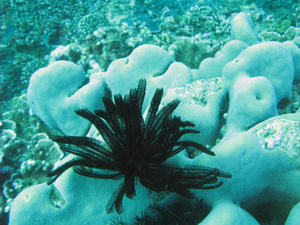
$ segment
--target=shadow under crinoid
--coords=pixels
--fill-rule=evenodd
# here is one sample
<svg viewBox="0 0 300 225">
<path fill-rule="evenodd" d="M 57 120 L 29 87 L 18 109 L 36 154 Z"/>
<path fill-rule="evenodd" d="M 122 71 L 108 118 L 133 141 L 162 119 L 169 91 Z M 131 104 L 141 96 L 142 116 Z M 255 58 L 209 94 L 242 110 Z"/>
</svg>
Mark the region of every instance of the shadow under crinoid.
<svg viewBox="0 0 300 225">
<path fill-rule="evenodd" d="M 207 216 L 211 209 L 211 207 L 206 204 L 203 199 L 196 199 L 190 200 L 177 195 L 175 196 L 172 194 L 169 201 L 164 201 L 164 204 L 154 203 L 150 206 L 140 215 L 135 215 L 135 225 L 141 224 L 146 225 L 166 225 L 164 224 L 173 225 L 196 225 L 200 222 Z"/>
</svg>

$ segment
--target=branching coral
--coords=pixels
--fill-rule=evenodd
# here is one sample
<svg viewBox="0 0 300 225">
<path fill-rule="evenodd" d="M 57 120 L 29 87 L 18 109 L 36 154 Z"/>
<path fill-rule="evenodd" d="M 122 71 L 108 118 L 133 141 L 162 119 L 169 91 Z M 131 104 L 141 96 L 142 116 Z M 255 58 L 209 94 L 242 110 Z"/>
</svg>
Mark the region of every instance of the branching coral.
<svg viewBox="0 0 300 225">
<path fill-rule="evenodd" d="M 115 94 L 113 102 L 111 92 L 109 88 L 106 89 L 106 93 L 103 99 L 105 110 L 97 110 L 94 113 L 86 109 L 76 111 L 77 114 L 89 120 L 98 130 L 102 136 L 107 146 L 104 146 L 99 140 L 89 137 L 67 136 L 60 136 L 54 137 L 55 141 L 62 143 L 63 147 L 63 151 L 71 153 L 78 156 L 52 170 L 48 176 L 53 176 L 49 184 L 55 181 L 63 172 L 72 167 L 75 172 L 81 175 L 91 177 L 105 179 L 117 179 L 123 177 L 124 181 L 116 190 L 113 194 L 107 205 L 107 212 L 110 213 L 114 207 L 119 214 L 121 211 L 122 200 L 125 194 L 128 198 L 132 198 L 136 195 L 135 186 L 137 178 L 143 186 L 153 191 L 159 192 L 164 191 L 174 192 L 188 198 L 194 198 L 193 193 L 188 189 L 210 189 L 219 187 L 222 183 L 217 177 L 229 177 L 231 176 L 217 169 L 198 166 L 181 168 L 174 167 L 163 164 L 164 161 L 182 151 L 187 147 L 192 147 L 211 155 L 215 154 L 200 144 L 193 141 L 180 140 L 185 134 L 194 133 L 200 133 L 196 130 L 187 128 L 195 125 L 188 121 L 182 121 L 179 117 L 171 115 L 178 105 L 180 101 L 174 100 L 159 110 L 159 106 L 163 95 L 163 89 L 157 89 L 153 97 L 145 121 L 142 114 L 142 107 L 144 99 L 146 87 L 146 80 L 140 80 L 137 89 L 131 89 L 129 94 L 123 97 Z"/>
</svg>

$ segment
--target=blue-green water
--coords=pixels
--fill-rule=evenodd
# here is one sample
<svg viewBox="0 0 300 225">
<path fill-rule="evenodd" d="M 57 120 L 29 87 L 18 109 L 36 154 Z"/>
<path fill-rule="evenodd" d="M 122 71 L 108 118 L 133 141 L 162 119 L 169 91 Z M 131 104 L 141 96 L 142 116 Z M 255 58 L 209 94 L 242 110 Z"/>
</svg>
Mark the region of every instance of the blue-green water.
<svg viewBox="0 0 300 225">
<path fill-rule="evenodd" d="M 26 94 L 31 75 L 38 69 L 46 66 L 51 62 L 61 60 L 71 61 L 81 66 L 88 76 L 96 71 L 106 71 L 112 61 L 128 56 L 135 48 L 143 44 L 152 44 L 160 47 L 171 54 L 175 61 L 183 63 L 190 69 L 198 69 L 201 62 L 208 57 L 213 57 L 225 44 L 231 40 L 231 20 L 238 12 L 245 12 L 250 15 L 260 42 L 269 41 L 286 42 L 300 37 L 300 4 L 298 0 L 290 1 L 251 1 L 243 0 L 239 1 L 185 0 L 162 1 L 154 0 L 89 0 L 85 1 L 63 0 L 1 0 L 0 5 L 0 145 L 0 173 L 1 177 L 0 210 L 0 224 L 7 224 L 10 206 L 14 198 L 25 188 L 47 181 L 46 174 L 58 159 L 58 155 L 45 154 L 54 144 L 50 140 L 42 147 L 37 146 L 38 140 L 47 139 L 54 132 L 35 116 L 30 114 L 30 108 L 27 103 Z M 254 207 L 251 202 L 244 206 L 256 219 L 261 224 L 281 224 L 285 221 L 291 206 L 281 207 L 281 202 L 270 197 L 270 201 Z M 293 86 L 293 95 L 278 104 L 279 114 L 294 113 L 299 109 L 300 90 L 298 81 L 294 81 Z M 175 207 L 184 207 L 190 213 L 203 213 L 187 206 L 180 205 Z M 69 46 L 62 51 L 56 51 L 60 46 Z M 201 215 L 198 221 L 188 221 L 195 224 L 201 223 Z M 204 206 L 205 212 L 210 210 L 208 206 Z M 178 218 L 178 224 L 182 224 Z M 176 215 L 174 219 L 176 225 Z"/>
</svg>

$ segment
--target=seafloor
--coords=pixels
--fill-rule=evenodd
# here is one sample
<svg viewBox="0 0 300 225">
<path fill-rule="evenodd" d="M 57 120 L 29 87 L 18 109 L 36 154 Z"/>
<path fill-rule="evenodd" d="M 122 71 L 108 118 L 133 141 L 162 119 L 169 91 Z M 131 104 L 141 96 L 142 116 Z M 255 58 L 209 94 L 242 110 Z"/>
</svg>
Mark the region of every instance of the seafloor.
<svg viewBox="0 0 300 225">
<path fill-rule="evenodd" d="M 61 153 L 56 144 L 48 138 L 52 131 L 35 116 L 30 115 L 29 107 L 26 101 L 26 92 L 30 77 L 37 69 L 43 67 L 56 60 L 69 60 L 81 66 L 87 74 L 97 71 L 105 71 L 113 60 L 129 55 L 133 49 L 142 44 L 153 44 L 161 47 L 169 52 L 176 61 L 183 63 L 192 69 L 197 69 L 203 59 L 214 56 L 217 51 L 231 38 L 230 21 L 236 13 L 245 12 L 250 14 L 261 41 L 276 41 L 283 42 L 294 38 L 293 29 L 300 28 L 300 4 L 298 0 L 239 0 L 194 0 L 90 0 L 1 0 L 0 5 L 0 161 L 0 183 L 1 187 L 0 200 L 0 224 L 7 224 L 10 205 L 19 192 L 30 186 L 47 181 L 45 176 L 59 158 Z M 280 105 L 280 113 L 296 112 L 299 108 L 300 92 L 299 83 L 295 82 L 293 88 L 293 97 Z M 270 223 L 270 218 L 261 216 L 262 212 L 252 212 L 260 215 L 257 218 L 261 224 L 279 225 L 280 221 Z"/>
</svg>

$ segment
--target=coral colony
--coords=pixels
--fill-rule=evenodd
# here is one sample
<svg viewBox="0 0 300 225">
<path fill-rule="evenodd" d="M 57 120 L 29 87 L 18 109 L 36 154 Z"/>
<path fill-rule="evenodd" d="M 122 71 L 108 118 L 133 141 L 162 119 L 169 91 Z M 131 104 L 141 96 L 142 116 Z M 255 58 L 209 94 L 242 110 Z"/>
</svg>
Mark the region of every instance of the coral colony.
<svg viewBox="0 0 300 225">
<path fill-rule="evenodd" d="M 105 141 L 107 147 L 104 147 L 98 140 L 86 137 L 70 136 L 54 137 L 55 141 L 66 144 L 61 150 L 80 156 L 65 163 L 51 171 L 47 176 L 55 176 L 49 183 L 53 182 L 68 168 L 73 167 L 74 171 L 79 174 L 85 176 L 103 179 L 116 179 L 123 177 L 124 180 L 122 184 L 112 196 L 106 208 L 109 214 L 115 206 L 116 211 L 120 214 L 122 201 L 124 194 L 129 198 L 133 198 L 136 194 L 135 185 L 137 177 L 142 185 L 154 191 L 159 192 L 165 191 L 174 192 L 188 198 L 194 198 L 193 193 L 188 189 L 210 189 L 219 187 L 223 182 L 218 181 L 218 177 L 230 177 L 232 176 L 217 169 L 198 166 L 199 167 L 187 167 L 181 168 L 164 165 L 162 163 L 169 158 L 179 153 L 188 147 L 192 147 L 211 155 L 215 154 L 197 142 L 180 140 L 182 136 L 191 133 L 199 133 L 199 131 L 192 129 L 180 129 L 193 126 L 195 125 L 188 121 L 183 121 L 178 117 L 171 117 L 172 113 L 179 104 L 179 100 L 174 100 L 159 110 L 159 106 L 162 98 L 163 93 L 163 89 L 157 89 L 152 99 L 145 121 L 143 120 L 142 109 L 146 87 L 146 80 L 143 79 L 139 81 L 138 89 L 131 89 L 129 94 L 122 97 L 119 95 L 114 95 L 114 103 L 111 98 L 111 93 L 109 89 L 106 90 L 106 94 L 103 98 L 105 110 L 98 110 L 93 113 L 86 109 L 76 111 L 77 114 L 89 120 L 97 129 Z M 101 170 L 111 171 L 108 173 L 101 173 Z M 101 169 L 100 172 L 92 169 Z"/>
</svg>

